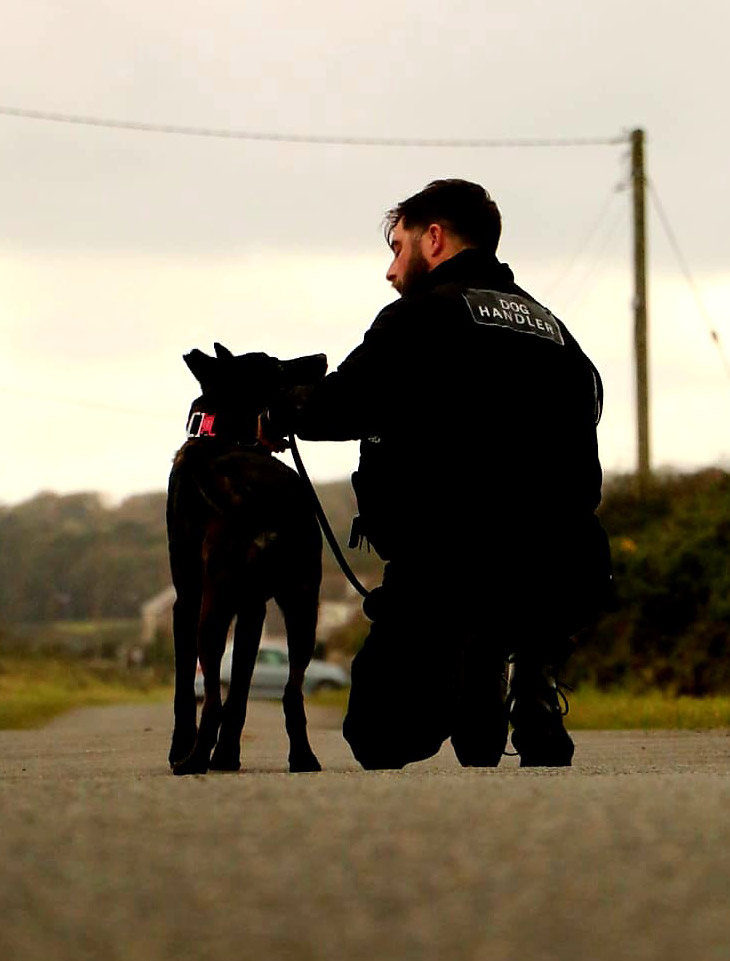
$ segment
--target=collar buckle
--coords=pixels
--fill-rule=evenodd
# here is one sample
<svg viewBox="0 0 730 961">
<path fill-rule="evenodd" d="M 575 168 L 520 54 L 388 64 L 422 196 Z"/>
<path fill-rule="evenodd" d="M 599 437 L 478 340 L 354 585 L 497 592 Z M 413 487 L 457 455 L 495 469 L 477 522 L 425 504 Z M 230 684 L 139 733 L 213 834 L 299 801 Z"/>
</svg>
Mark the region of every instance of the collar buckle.
<svg viewBox="0 0 730 961">
<path fill-rule="evenodd" d="M 216 415 L 197 411 L 191 414 L 187 426 L 187 434 L 188 438 L 215 437 L 214 427 Z"/>
</svg>

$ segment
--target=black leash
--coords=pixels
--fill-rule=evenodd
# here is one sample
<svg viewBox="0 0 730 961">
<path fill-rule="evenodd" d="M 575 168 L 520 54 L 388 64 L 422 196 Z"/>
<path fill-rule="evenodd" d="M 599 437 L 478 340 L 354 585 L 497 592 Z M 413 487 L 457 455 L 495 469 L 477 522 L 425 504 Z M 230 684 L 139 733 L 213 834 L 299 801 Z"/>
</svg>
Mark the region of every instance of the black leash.
<svg viewBox="0 0 730 961">
<path fill-rule="evenodd" d="M 292 456 L 298 472 L 305 485 L 309 491 L 313 501 L 315 512 L 325 537 L 337 562 L 351 585 L 364 597 L 368 596 L 369 592 L 359 581 L 344 557 L 335 536 L 322 507 L 314 487 L 306 471 L 299 452 L 294 435 L 292 433 L 288 438 Z"/>
</svg>

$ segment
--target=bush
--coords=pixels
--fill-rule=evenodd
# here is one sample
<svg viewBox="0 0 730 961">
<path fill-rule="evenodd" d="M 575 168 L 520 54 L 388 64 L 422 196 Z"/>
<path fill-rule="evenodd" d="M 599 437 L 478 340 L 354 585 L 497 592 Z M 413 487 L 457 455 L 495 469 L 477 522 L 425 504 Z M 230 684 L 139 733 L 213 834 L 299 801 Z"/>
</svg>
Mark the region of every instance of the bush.
<svg viewBox="0 0 730 961">
<path fill-rule="evenodd" d="M 713 692 L 730 692 L 730 475 L 720 470 L 707 470 L 691 475 L 663 475 L 654 479 L 644 500 L 640 498 L 632 478 L 617 478 L 607 483 L 600 515 L 610 537 L 618 597 L 618 610 L 608 615 L 583 635 L 573 669 L 574 681 L 588 680 L 602 688 L 621 684 L 637 691 L 655 687 L 679 694 L 703 695 Z"/>
</svg>

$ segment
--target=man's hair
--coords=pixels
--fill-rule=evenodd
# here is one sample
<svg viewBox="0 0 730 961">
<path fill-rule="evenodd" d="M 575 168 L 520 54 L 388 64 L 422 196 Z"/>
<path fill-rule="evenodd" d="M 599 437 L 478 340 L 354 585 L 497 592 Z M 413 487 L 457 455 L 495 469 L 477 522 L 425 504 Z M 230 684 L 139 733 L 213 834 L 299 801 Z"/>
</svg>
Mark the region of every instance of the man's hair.
<svg viewBox="0 0 730 961">
<path fill-rule="evenodd" d="M 478 184 L 459 179 L 444 179 L 431 182 L 421 191 L 387 211 L 384 226 L 386 239 L 390 245 L 392 232 L 397 223 L 402 220 L 403 227 L 408 230 L 415 229 L 425 231 L 431 223 L 437 223 L 452 233 L 467 245 L 495 253 L 501 234 L 501 217 L 498 207 L 484 188 Z"/>
</svg>

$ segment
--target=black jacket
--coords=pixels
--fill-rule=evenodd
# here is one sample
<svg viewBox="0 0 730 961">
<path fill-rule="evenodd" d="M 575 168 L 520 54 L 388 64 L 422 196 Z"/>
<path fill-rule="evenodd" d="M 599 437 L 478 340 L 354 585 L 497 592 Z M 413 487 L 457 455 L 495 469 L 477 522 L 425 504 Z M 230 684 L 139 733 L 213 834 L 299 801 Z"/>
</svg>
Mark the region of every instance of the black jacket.
<svg viewBox="0 0 730 961">
<path fill-rule="evenodd" d="M 586 529 L 596 526 L 592 516 L 600 500 L 601 476 L 595 430 L 601 412 L 602 388 L 599 374 L 562 323 L 516 285 L 510 267 L 469 248 L 429 272 L 426 288 L 416 296 L 405 296 L 381 310 L 362 342 L 311 394 L 285 426 L 304 439 L 361 439 L 361 462 L 353 481 L 365 530 L 382 557 L 414 553 L 431 543 L 459 558 L 471 549 L 493 561 L 532 558 L 532 567 L 546 562 L 546 546 L 553 538 L 562 542 L 559 554 L 581 552 Z"/>
</svg>

